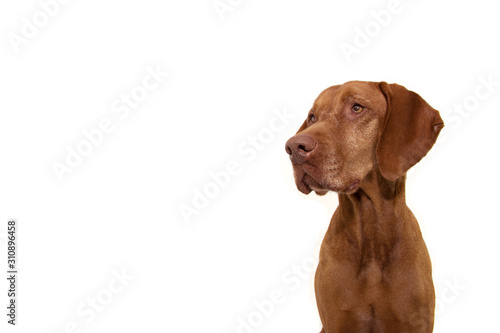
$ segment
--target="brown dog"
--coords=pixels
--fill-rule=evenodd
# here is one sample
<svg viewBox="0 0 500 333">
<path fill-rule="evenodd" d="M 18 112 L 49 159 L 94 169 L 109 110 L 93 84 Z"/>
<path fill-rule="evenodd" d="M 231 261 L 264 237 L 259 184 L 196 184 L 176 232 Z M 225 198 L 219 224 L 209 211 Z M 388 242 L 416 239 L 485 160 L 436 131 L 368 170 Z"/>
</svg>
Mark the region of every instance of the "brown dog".
<svg viewBox="0 0 500 333">
<path fill-rule="evenodd" d="M 286 148 L 293 165 L 296 185 L 301 192 L 308 194 L 313 191 L 321 195 L 331 190 L 339 193 L 339 206 L 333 216 L 321 247 L 320 258 L 315 278 L 315 293 L 324 333 L 392 333 L 433 332 L 435 300 L 430 259 L 417 222 L 405 201 L 405 172 L 427 154 L 444 125 L 439 113 L 431 107 L 417 94 L 395 84 L 353 81 L 324 90 L 316 100 L 307 118 L 295 136 L 288 140 Z"/>
</svg>

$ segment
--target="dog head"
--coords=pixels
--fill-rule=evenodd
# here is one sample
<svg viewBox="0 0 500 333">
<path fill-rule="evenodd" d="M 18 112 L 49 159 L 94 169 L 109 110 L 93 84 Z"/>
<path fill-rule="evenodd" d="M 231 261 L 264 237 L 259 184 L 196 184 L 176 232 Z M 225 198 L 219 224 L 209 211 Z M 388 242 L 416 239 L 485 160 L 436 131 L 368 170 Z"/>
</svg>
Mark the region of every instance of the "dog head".
<svg viewBox="0 0 500 333">
<path fill-rule="evenodd" d="M 368 173 L 376 168 L 388 181 L 393 181 L 405 174 L 407 170 L 423 158 L 434 144 L 440 131 L 445 126 L 438 112 L 434 109 L 417 94 L 397 84 L 370 82 L 353 81 L 328 88 L 319 95 L 307 117 L 295 136 L 289 139 L 286 144 L 286 150 L 290 157 L 293 166 L 296 185 L 301 192 L 308 194 L 313 191 L 321 195 L 329 191 L 344 193 L 354 193 Z"/>
</svg>

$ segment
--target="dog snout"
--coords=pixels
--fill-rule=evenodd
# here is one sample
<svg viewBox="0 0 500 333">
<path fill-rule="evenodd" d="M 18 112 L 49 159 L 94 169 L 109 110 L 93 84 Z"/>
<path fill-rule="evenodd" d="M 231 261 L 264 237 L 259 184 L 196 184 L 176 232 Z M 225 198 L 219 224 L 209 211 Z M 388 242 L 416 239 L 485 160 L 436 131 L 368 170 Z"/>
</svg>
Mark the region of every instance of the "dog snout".
<svg viewBox="0 0 500 333">
<path fill-rule="evenodd" d="M 301 135 L 296 135 L 289 139 L 286 143 L 286 150 L 290 157 L 293 163 L 301 164 L 309 158 L 317 146 L 317 142 L 310 136 L 306 134 L 299 134 Z"/>
</svg>

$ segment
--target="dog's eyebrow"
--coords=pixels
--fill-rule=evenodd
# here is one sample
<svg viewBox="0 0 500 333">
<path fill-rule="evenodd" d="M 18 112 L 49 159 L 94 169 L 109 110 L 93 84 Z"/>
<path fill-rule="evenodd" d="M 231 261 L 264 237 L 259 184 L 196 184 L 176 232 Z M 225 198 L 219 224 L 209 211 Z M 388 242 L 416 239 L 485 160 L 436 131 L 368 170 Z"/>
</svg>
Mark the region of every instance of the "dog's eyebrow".
<svg viewBox="0 0 500 333">
<path fill-rule="evenodd" d="M 364 97 L 360 95 L 355 95 L 357 94 L 353 95 L 352 95 L 349 97 L 350 99 L 358 101 L 362 103 L 370 103 L 370 101 Z"/>
<path fill-rule="evenodd" d="M 354 94 L 346 97 L 345 101 L 353 102 L 357 102 L 361 104 L 363 104 L 363 106 L 371 108 L 371 101 L 366 98 L 363 96 L 355 94 Z"/>
</svg>

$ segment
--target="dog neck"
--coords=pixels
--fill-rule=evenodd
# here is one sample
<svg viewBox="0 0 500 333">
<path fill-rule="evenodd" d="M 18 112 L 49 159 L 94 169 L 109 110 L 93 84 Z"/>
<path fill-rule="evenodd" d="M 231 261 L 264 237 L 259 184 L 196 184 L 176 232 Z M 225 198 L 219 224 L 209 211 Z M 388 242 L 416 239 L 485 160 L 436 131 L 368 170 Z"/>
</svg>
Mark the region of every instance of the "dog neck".
<svg viewBox="0 0 500 333">
<path fill-rule="evenodd" d="M 356 192 L 352 194 L 345 194 L 339 193 L 339 207 L 334 215 L 329 230 L 333 232 L 325 238 L 326 242 L 338 233 L 342 233 L 347 241 L 343 250 L 352 255 L 361 266 L 373 261 L 377 262 L 383 266 L 390 262 L 390 257 L 404 234 L 404 220 L 408 209 L 405 200 L 405 184 L 406 176 L 404 175 L 395 181 L 388 181 L 376 170 L 367 175 Z"/>
<path fill-rule="evenodd" d="M 354 206 L 358 202 L 366 205 L 358 205 L 357 207 L 361 212 L 364 208 L 368 208 L 364 199 L 367 199 L 371 206 L 378 212 L 386 214 L 396 210 L 400 206 L 406 207 L 405 198 L 405 191 L 406 173 L 394 181 L 390 181 L 384 178 L 378 169 L 377 169 L 370 172 L 362 181 L 358 190 L 354 194 L 345 195 Z M 341 195 L 343 194 L 339 194 L 339 200 Z"/>
</svg>

